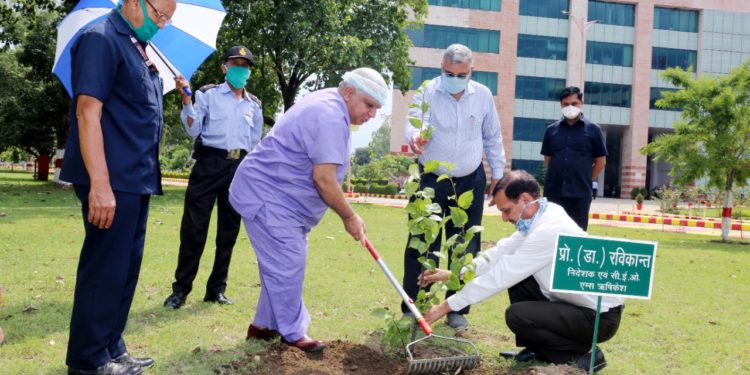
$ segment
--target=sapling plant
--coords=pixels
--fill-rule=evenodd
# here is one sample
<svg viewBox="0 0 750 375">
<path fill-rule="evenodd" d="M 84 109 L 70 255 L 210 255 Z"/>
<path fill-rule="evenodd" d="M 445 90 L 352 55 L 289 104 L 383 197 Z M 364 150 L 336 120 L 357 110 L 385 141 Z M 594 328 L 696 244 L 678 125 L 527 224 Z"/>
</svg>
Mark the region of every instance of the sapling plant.
<svg viewBox="0 0 750 375">
<path fill-rule="evenodd" d="M 407 224 L 410 235 L 408 251 L 417 251 L 421 254 L 418 259 L 424 271 L 436 269 L 438 265 L 435 259 L 446 261 L 450 264 L 451 275 L 448 281 L 435 283 L 427 289 L 420 290 L 415 303 L 418 309 L 423 313 L 431 307 L 440 303 L 440 295 L 448 290 L 459 291 L 464 283 L 471 281 L 475 276 L 472 254 L 466 251 L 473 238 L 483 230 L 481 226 L 465 227 L 469 220 L 467 212 L 475 198 L 473 192 L 469 191 L 458 194 L 451 173 L 454 167 L 452 163 L 436 160 L 425 162 L 420 172 L 420 166 L 416 163 L 409 166 L 409 177 L 405 185 L 405 195 L 410 198 L 406 208 L 409 218 Z M 375 309 L 372 314 L 384 318 L 386 325 L 380 344 L 388 345 L 393 349 L 405 346 L 409 336 L 416 328 L 412 323 L 411 318 L 405 317 L 399 319 L 393 314 L 383 309 Z M 440 173 L 436 181 L 450 184 L 453 193 L 449 198 L 448 210 L 444 213 L 439 203 L 435 202 L 435 190 L 428 187 L 420 190 L 420 178 L 423 173 Z M 422 102 L 410 104 L 410 108 L 419 110 L 418 116 L 409 116 L 408 120 L 413 128 L 419 129 L 422 140 L 428 143 L 433 132 L 428 120 L 429 102 L 424 96 Z M 445 228 L 449 223 L 460 230 L 447 238 Z M 430 251 L 431 247 L 439 237 L 441 241 L 438 251 Z M 426 81 L 417 90 L 418 94 L 423 92 L 425 85 L 430 81 Z"/>
</svg>

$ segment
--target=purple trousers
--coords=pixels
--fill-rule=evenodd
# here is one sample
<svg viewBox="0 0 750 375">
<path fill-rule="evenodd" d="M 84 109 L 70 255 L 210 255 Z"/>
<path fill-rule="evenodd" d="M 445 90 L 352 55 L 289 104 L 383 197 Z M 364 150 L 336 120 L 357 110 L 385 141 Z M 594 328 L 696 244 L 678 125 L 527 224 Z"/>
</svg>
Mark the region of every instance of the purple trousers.
<svg viewBox="0 0 750 375">
<path fill-rule="evenodd" d="M 302 298 L 303 283 L 308 249 L 307 236 L 307 230 L 302 227 L 290 227 L 272 226 L 267 224 L 265 208 L 261 209 L 252 219 L 242 218 L 258 261 L 261 284 L 261 290 L 253 323 L 256 327 L 278 330 L 285 340 L 292 342 L 305 336 L 310 322 L 310 317 Z"/>
</svg>

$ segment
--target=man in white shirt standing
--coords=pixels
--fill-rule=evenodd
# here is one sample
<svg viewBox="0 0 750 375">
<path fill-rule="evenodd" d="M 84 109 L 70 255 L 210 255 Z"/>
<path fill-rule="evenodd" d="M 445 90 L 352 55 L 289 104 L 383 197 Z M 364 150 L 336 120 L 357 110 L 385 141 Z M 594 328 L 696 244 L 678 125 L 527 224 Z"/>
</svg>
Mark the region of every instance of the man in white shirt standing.
<svg viewBox="0 0 750 375">
<path fill-rule="evenodd" d="M 424 317 L 431 323 L 451 312 L 482 301 L 507 289 L 511 304 L 505 312 L 506 323 L 516 336 L 517 345 L 525 348 L 517 353 L 501 353 L 504 357 L 523 362 L 533 359 L 559 364 L 565 364 L 575 361 L 577 366 L 588 371 L 589 367 L 597 301 L 597 297 L 591 295 L 551 292 L 551 267 L 558 234 L 582 235 L 586 234 L 565 212 L 561 206 L 549 202 L 541 196 L 538 182 L 527 172 L 520 170 L 510 172 L 498 183 L 493 191 L 494 198 L 503 220 L 515 224 L 517 230 L 510 236 L 499 241 L 495 247 L 480 254 L 474 261 L 476 277 L 461 290 L 439 305 L 433 307 Z M 613 337 L 619 327 L 624 299 L 616 297 L 603 297 L 597 342 L 604 342 Z M 425 287 L 431 283 L 448 279 L 450 271 L 437 270 L 423 273 L 420 287 Z M 594 371 L 598 371 L 606 366 L 603 352 L 597 348 Z"/>
<path fill-rule="evenodd" d="M 482 161 L 483 150 L 491 169 L 491 180 L 490 191 L 503 175 L 504 167 L 506 163 L 499 120 L 493 95 L 489 88 L 471 79 L 473 66 L 472 51 L 464 45 L 454 43 L 445 50 L 441 64 L 441 75 L 431 80 L 420 93 L 415 94 L 408 117 L 422 118 L 421 107 L 423 102 L 429 103 L 429 108 L 423 119 L 423 126 L 432 126 L 432 133 L 429 140 L 423 139 L 419 129 L 413 127 L 408 119 L 405 124 L 405 137 L 413 152 L 419 156 L 420 169 L 426 163 L 434 160 L 453 163 L 455 167 L 450 171 L 441 168 L 432 173 L 421 173 L 420 189 L 432 188 L 436 192 L 432 202 L 440 204 L 444 216 L 450 216 L 449 206 L 456 205 L 452 198 L 471 190 L 475 199 L 467 210 L 468 220 L 463 228 L 453 226 L 450 222 L 445 226 L 446 239 L 475 225 L 481 225 L 487 179 Z M 419 290 L 417 283 L 422 266 L 418 259 L 421 255 L 419 251 L 409 246 L 411 235 L 405 248 L 403 288 L 410 297 L 416 300 Z M 455 329 L 468 329 L 468 321 L 463 316 L 469 312 L 468 308 L 448 314 L 447 324 Z M 467 252 L 476 255 L 480 248 L 480 235 L 476 234 L 468 246 Z M 429 252 L 439 251 L 441 241 L 439 237 L 429 248 Z M 449 174 L 455 187 L 447 180 L 438 180 L 441 174 Z M 402 312 L 409 313 L 406 305 L 402 303 Z M 433 260 L 438 261 L 436 257 L 430 256 Z M 450 291 L 445 295 L 453 295 Z"/>
</svg>

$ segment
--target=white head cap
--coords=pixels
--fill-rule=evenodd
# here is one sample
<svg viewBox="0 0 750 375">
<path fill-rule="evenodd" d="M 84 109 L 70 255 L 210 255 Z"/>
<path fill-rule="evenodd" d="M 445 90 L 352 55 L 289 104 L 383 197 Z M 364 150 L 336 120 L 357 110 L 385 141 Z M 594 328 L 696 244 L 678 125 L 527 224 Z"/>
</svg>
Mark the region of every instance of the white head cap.
<svg viewBox="0 0 750 375">
<path fill-rule="evenodd" d="M 386 100 L 389 88 L 382 76 L 374 69 L 363 67 L 345 73 L 342 78 L 342 82 L 350 85 L 370 96 L 379 102 L 383 106 Z"/>
</svg>

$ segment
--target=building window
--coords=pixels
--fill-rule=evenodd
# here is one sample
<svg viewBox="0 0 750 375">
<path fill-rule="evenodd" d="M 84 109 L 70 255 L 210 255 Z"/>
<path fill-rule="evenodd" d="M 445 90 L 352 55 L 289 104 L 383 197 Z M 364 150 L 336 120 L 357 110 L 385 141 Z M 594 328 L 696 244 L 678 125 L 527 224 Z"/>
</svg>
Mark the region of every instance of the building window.
<svg viewBox="0 0 750 375">
<path fill-rule="evenodd" d="M 542 178 L 541 179 L 540 184 L 544 184 L 544 176 L 541 174 L 543 166 L 543 161 L 539 160 L 512 159 L 511 164 L 511 170 L 524 170 L 538 179 Z"/>
<path fill-rule="evenodd" d="M 674 92 L 679 91 L 678 89 L 668 88 L 664 88 L 652 87 L 650 90 L 650 98 L 649 107 L 650 109 L 667 110 L 678 111 L 682 111 L 682 108 L 677 107 L 673 108 L 662 108 L 657 106 L 656 103 L 657 100 L 662 98 L 662 92 Z"/>
<path fill-rule="evenodd" d="M 416 90 L 424 81 L 433 79 L 441 75 L 441 69 L 437 68 L 411 67 L 412 77 L 411 89 Z M 497 91 L 498 73 L 494 72 L 478 71 L 474 70 L 472 73 L 471 79 L 488 87 L 493 95 L 497 95 Z"/>
<path fill-rule="evenodd" d="M 519 34 L 518 41 L 518 56 L 521 57 L 535 58 L 555 60 L 567 60 L 567 40 L 566 38 Z"/>
<path fill-rule="evenodd" d="M 422 30 L 405 29 L 405 31 L 409 36 L 416 47 L 420 47 L 444 49 L 455 43 L 459 43 L 469 47 L 473 52 L 494 53 L 499 53 L 500 31 L 469 28 L 453 27 L 433 25 L 425 25 Z"/>
<path fill-rule="evenodd" d="M 559 94 L 565 87 L 565 80 L 563 79 L 523 76 L 516 76 L 516 91 L 515 98 L 521 99 L 555 101 L 559 101 Z"/>
<path fill-rule="evenodd" d="M 634 26 L 634 14 L 635 6 L 631 4 L 608 3 L 608 2 L 590 0 L 588 3 L 588 20 L 597 20 L 599 23 L 624 26 Z"/>
<path fill-rule="evenodd" d="M 695 71 L 697 63 L 697 52 L 690 50 L 675 49 L 654 47 L 652 54 L 652 69 L 664 70 L 673 67 L 679 67 L 683 69 L 687 69 L 691 66 Z"/>
<path fill-rule="evenodd" d="M 462 8 L 483 10 L 494 11 L 501 11 L 501 0 L 428 0 L 428 5 Z"/>
<path fill-rule="evenodd" d="M 654 17 L 654 29 L 668 30 L 697 33 L 698 29 L 698 11 L 655 7 Z"/>
<path fill-rule="evenodd" d="M 525 16 L 529 16 L 550 18 L 567 19 L 567 15 L 562 12 L 568 10 L 568 0 L 520 0 L 520 15 Z"/>
<path fill-rule="evenodd" d="M 631 85 L 626 85 L 605 83 L 593 82 L 586 82 L 584 90 L 584 103 L 591 105 L 596 105 L 618 107 L 625 107 L 629 108 L 631 105 Z"/>
<path fill-rule="evenodd" d="M 586 63 L 593 64 L 620 66 L 628 67 L 632 67 L 633 57 L 633 45 L 611 43 L 588 41 L 586 49 Z"/>
<path fill-rule="evenodd" d="M 513 140 L 520 141 L 542 142 L 547 126 L 555 120 L 550 120 L 530 118 L 525 118 L 515 117 L 513 125 Z"/>
</svg>

